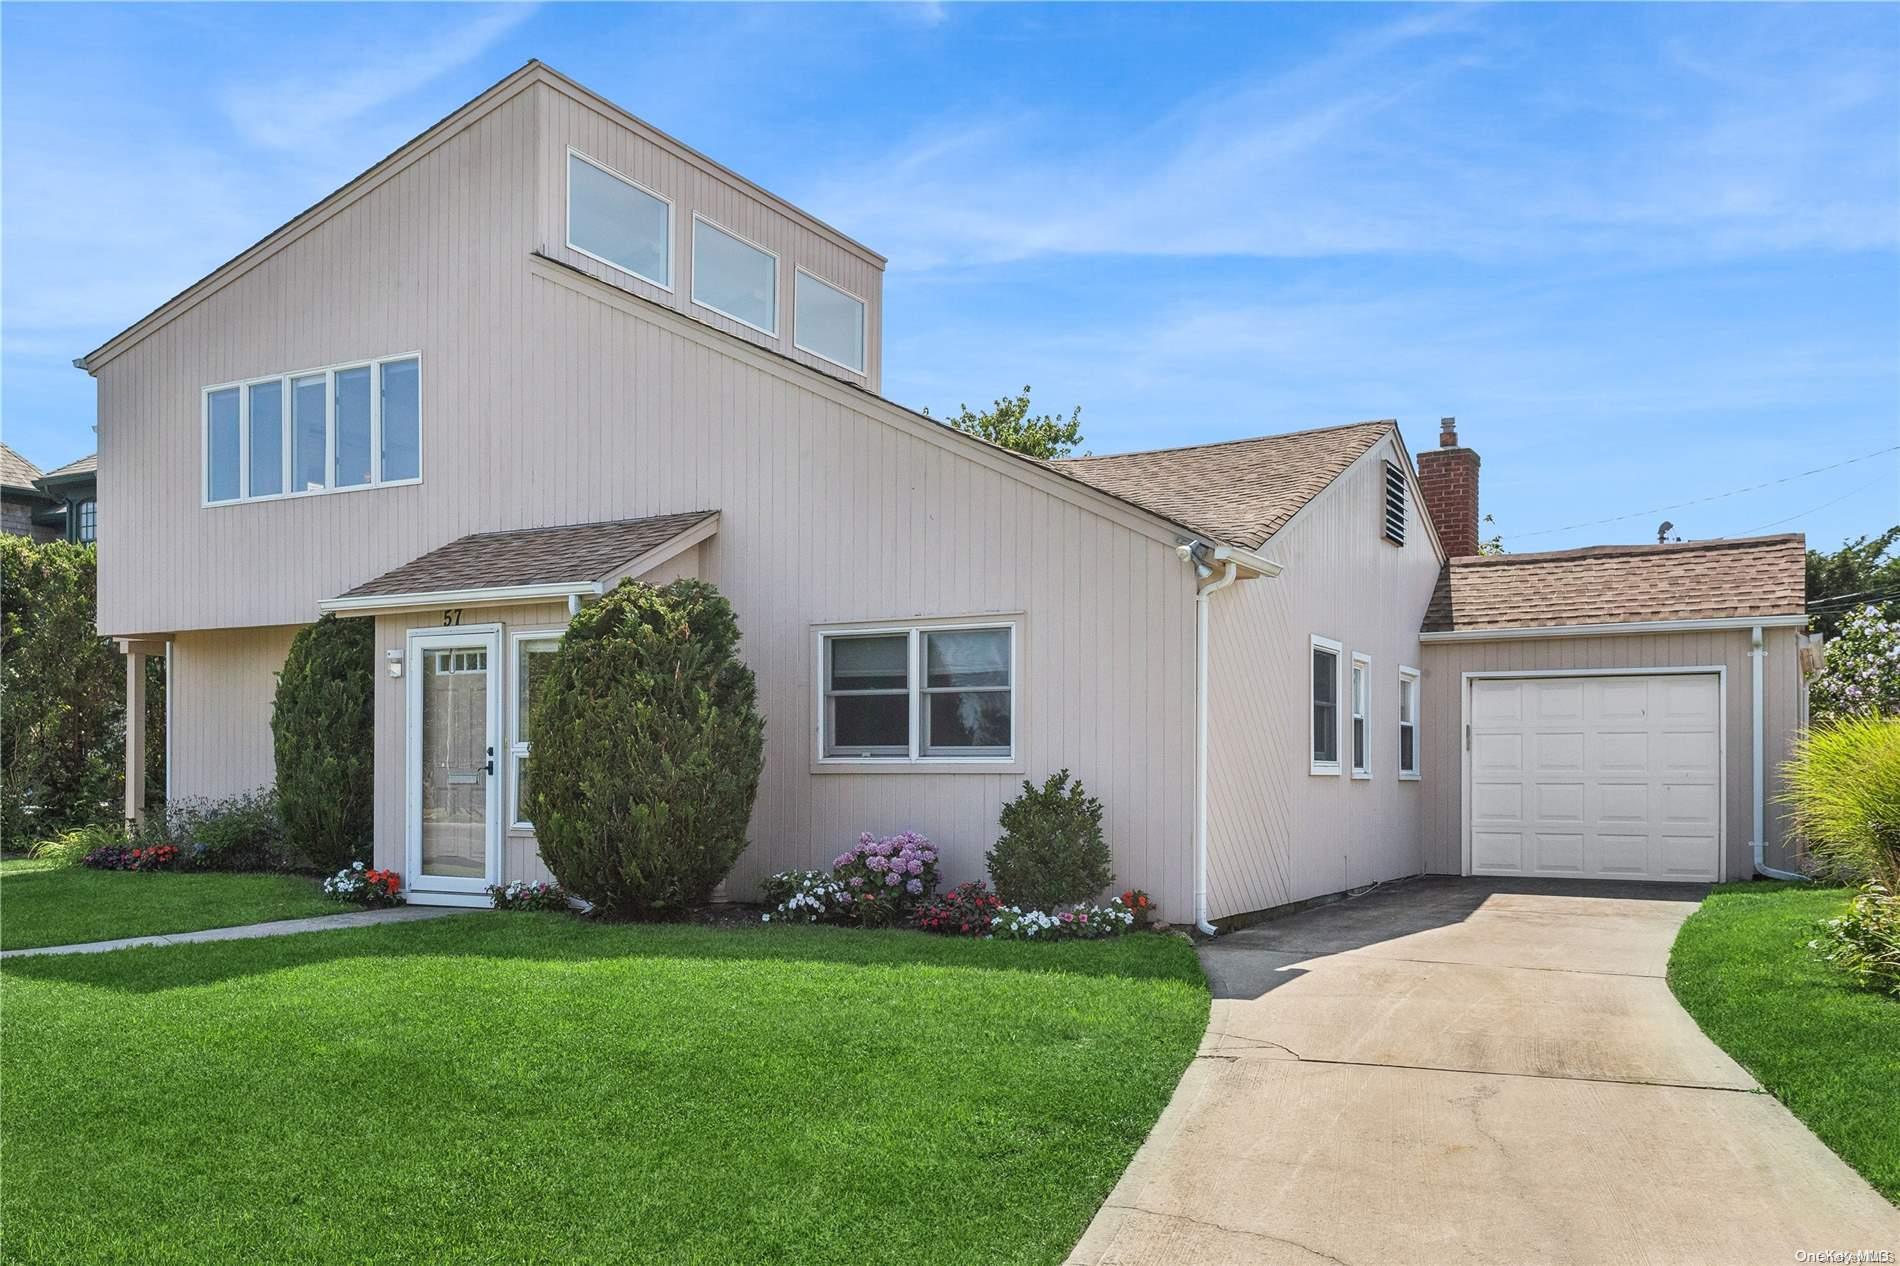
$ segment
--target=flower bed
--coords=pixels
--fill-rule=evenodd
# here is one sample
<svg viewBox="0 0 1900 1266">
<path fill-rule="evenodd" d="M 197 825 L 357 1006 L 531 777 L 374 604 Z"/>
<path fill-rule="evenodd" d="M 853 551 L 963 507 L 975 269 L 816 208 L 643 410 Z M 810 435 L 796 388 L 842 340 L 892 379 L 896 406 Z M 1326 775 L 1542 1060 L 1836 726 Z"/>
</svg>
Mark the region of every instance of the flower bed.
<svg viewBox="0 0 1900 1266">
<path fill-rule="evenodd" d="M 366 869 L 363 863 L 357 862 L 323 882 L 323 893 L 337 902 L 359 905 L 370 909 L 397 906 L 405 903 L 406 899 L 401 890 L 401 875 L 394 870 Z"/>
<path fill-rule="evenodd" d="M 851 922 L 865 927 L 894 925 L 904 919 L 919 902 L 928 898 L 937 884 L 938 851 L 928 838 L 911 831 L 879 839 L 866 831 L 852 847 L 837 857 L 830 875 L 817 871 L 782 871 L 768 878 L 761 887 L 774 909 L 763 915 L 763 921 L 820 922 Z"/>
<path fill-rule="evenodd" d="M 991 935 L 998 939 L 1013 940 L 1043 940 L 1102 939 L 1121 935 L 1135 924 L 1135 915 L 1118 897 L 1106 906 L 1083 904 L 1053 912 L 1007 907 L 999 911 L 992 922 Z"/>
<path fill-rule="evenodd" d="M 491 885 L 486 889 L 494 909 L 521 911 L 565 911 L 568 907 L 568 896 L 560 886 L 554 883 L 517 881 L 506 885 Z"/>
<path fill-rule="evenodd" d="M 926 901 L 919 909 L 916 922 L 920 930 L 946 935 L 980 937 L 991 936 L 992 922 L 1002 909 L 1001 898 L 989 890 L 981 880 L 960 885 L 951 892 Z"/>
<path fill-rule="evenodd" d="M 82 865 L 93 869 L 127 871 L 156 871 L 177 869 L 180 858 L 180 849 L 168 844 L 147 846 L 110 845 L 92 849 L 82 860 Z"/>
</svg>

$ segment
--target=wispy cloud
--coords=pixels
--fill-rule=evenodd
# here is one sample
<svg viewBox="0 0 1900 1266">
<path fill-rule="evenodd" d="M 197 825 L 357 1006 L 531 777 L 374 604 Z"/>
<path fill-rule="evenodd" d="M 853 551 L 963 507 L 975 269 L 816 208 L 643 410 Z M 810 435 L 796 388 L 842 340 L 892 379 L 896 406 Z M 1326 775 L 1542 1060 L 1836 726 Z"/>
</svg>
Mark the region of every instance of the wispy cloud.
<svg viewBox="0 0 1900 1266">
<path fill-rule="evenodd" d="M 349 42 L 330 45 L 322 67 L 302 72 L 282 73 L 286 65 L 297 66 L 295 59 L 272 63 L 271 72 L 231 84 L 224 93 L 224 111 L 238 134 L 255 147 L 304 154 L 329 151 L 368 117 L 479 57 L 534 13 L 534 5 L 511 4 L 476 10 L 473 19 L 446 28 L 434 27 L 419 37 L 376 39 L 360 29 Z M 391 11 L 378 12 L 379 26 Z"/>
<path fill-rule="evenodd" d="M 1767 55 L 1775 40 L 1758 34 L 1699 44 L 1694 65 L 1670 55 L 1641 65 L 1625 83 L 1550 81 L 1544 60 L 1532 75 L 1510 15 L 1445 8 L 1347 37 L 1325 54 L 1274 74 L 1218 84 L 1140 128 L 1100 127 L 1084 116 L 944 114 L 860 167 L 819 185 L 810 199 L 882 246 L 896 269 L 928 270 L 1060 255 L 1311 257 L 1409 252 L 1492 259 L 1535 253 L 1639 252 L 1652 258 L 1814 248 L 1858 250 L 1900 243 L 1893 207 L 1900 171 L 1893 135 L 1900 85 L 1882 65 L 1886 50 L 1839 43 L 1810 48 L 1794 63 Z M 1685 76 L 1719 77 L 1716 87 L 1685 98 L 1676 91 Z"/>
</svg>

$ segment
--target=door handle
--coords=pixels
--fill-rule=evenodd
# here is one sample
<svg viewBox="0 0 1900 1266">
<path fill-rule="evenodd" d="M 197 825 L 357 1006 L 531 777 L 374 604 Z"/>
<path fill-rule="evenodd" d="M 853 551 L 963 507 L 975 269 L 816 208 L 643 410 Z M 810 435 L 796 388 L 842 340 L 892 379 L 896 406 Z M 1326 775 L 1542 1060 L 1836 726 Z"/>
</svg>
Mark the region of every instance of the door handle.
<svg viewBox="0 0 1900 1266">
<path fill-rule="evenodd" d="M 485 767 L 485 773 L 492 777 L 495 773 L 495 765 L 494 756 L 495 750 L 493 746 L 488 746 L 486 749 L 487 759 Z"/>
</svg>

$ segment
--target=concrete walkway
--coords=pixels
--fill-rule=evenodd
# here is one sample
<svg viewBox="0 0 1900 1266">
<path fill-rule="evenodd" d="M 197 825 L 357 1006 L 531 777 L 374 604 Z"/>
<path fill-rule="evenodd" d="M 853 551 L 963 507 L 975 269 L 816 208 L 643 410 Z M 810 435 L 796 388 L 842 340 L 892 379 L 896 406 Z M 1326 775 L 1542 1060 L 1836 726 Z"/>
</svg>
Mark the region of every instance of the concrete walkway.
<svg viewBox="0 0 1900 1266">
<path fill-rule="evenodd" d="M 1799 1251 L 1900 1250 L 1900 1214 L 1706 1038 L 1673 999 L 1663 978 L 1672 939 L 1705 890 L 1700 887 L 1421 879 L 1221 937 L 1201 951 L 1215 997 L 1208 1035 L 1169 1107 L 1070 1257 L 1075 1266 L 1432 1263 L 1792 1263 Z"/>
<path fill-rule="evenodd" d="M 63 945 L 14 949 L 0 952 L 0 958 L 61 954 L 95 953 L 137 947 L 248 939 L 368 926 L 385 923 L 414 921 L 458 914 L 481 913 L 481 908 L 422 906 L 403 906 L 381 910 L 365 910 L 204 930 Z"/>
</svg>

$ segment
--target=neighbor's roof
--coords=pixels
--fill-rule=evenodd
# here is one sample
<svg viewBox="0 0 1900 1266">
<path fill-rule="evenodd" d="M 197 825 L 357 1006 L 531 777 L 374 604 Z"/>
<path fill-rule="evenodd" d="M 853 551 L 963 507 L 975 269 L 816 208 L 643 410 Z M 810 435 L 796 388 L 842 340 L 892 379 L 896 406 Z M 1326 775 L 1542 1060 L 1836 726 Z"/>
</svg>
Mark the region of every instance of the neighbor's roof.
<svg viewBox="0 0 1900 1266">
<path fill-rule="evenodd" d="M 1058 460 L 1048 463 L 1063 473 L 1219 541 L 1255 550 L 1383 437 L 1396 431 L 1396 421 L 1384 420 L 1180 448 Z"/>
<path fill-rule="evenodd" d="M 577 593 L 600 584 L 645 557 L 686 536 L 702 537 L 715 528 L 718 511 L 696 511 L 634 519 L 475 534 L 456 539 L 320 605 L 327 609 L 359 609 L 383 605 L 375 600 L 540 587 L 564 587 Z"/>
<path fill-rule="evenodd" d="M 1612 545 L 1542 553 L 1458 557 L 1446 563 L 1426 614 L 1422 632 L 1509 629 L 1791 615 L 1805 612 L 1805 545 L 1800 533 L 1653 545 Z"/>
<path fill-rule="evenodd" d="M 41 477 L 46 480 L 51 480 L 87 474 L 97 474 L 97 453 L 87 455 L 46 473 Z"/>
<path fill-rule="evenodd" d="M 0 483 L 9 488 L 36 491 L 35 481 L 41 477 L 41 472 L 34 464 L 8 445 L 0 441 Z"/>
</svg>

